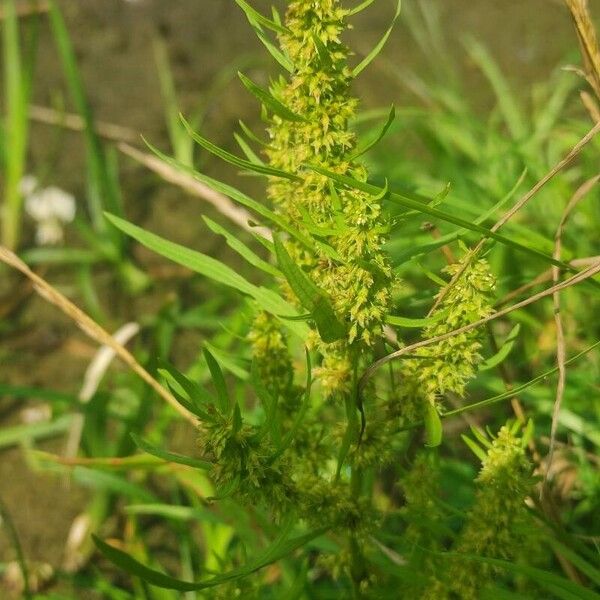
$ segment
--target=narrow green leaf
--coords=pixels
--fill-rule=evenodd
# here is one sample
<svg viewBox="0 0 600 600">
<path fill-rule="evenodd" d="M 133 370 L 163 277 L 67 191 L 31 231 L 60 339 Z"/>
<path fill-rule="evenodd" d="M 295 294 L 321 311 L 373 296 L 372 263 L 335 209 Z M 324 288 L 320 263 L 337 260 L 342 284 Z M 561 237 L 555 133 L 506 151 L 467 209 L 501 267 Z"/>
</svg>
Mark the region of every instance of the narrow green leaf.
<svg viewBox="0 0 600 600">
<path fill-rule="evenodd" d="M 517 324 L 510 332 L 502 346 L 495 355 L 486 360 L 479 366 L 479 370 L 482 371 L 490 370 L 503 362 L 511 352 L 518 337 L 520 330 L 520 324 Z"/>
<path fill-rule="evenodd" d="M 167 462 L 181 464 L 202 470 L 210 470 L 212 467 L 212 463 L 205 461 L 196 459 L 179 454 L 170 452 L 157 447 L 133 433 L 132 432 L 131 437 L 137 447 L 148 454 L 159 458 Z"/>
<path fill-rule="evenodd" d="M 257 85 L 241 72 L 237 72 L 241 81 L 248 91 L 254 95 L 259 101 L 259 102 L 273 113 L 285 120 L 295 122 L 304 122 L 306 119 L 295 113 L 274 97 L 271 93 Z"/>
<path fill-rule="evenodd" d="M 600 570 L 582 557 L 570 548 L 554 539 L 549 539 L 549 543 L 554 547 L 558 554 L 565 558 L 570 562 L 583 574 L 597 585 L 600 586 Z"/>
<path fill-rule="evenodd" d="M 312 248 L 313 244 L 310 238 L 302 234 L 287 224 L 285 220 L 262 204 L 251 198 L 242 192 L 231 186 L 209 177 L 201 173 L 173 158 L 166 155 L 146 141 L 145 142 L 150 150 L 171 167 L 192 177 L 196 180 L 225 195 L 240 204 L 250 209 L 275 224 L 283 231 L 285 231 L 308 248 Z"/>
<path fill-rule="evenodd" d="M 246 160 L 240 158 L 217 146 L 193 130 L 190 124 L 185 120 L 183 116 L 180 116 L 182 122 L 188 133 L 194 141 L 211 153 L 229 163 L 240 168 L 268 176 L 283 178 L 293 180 L 302 180 L 298 176 L 264 165 L 258 165 Z"/>
<path fill-rule="evenodd" d="M 528 130 L 522 112 L 514 95 L 511 90 L 507 81 L 500 69 L 487 50 L 482 44 L 473 38 L 467 38 L 465 45 L 471 58 L 481 70 L 490 83 L 495 93 L 498 100 L 498 105 L 513 139 L 518 140 L 524 139 L 528 135 Z"/>
<path fill-rule="evenodd" d="M 264 147 L 268 146 L 267 142 L 261 139 L 240 119 L 238 122 L 244 134 L 251 140 L 255 142 Z"/>
<path fill-rule="evenodd" d="M 254 164 L 260 165 L 264 166 L 264 162 L 252 149 L 249 144 L 245 141 L 243 137 L 236 133 L 234 133 L 234 137 L 247 159 Z"/>
<path fill-rule="evenodd" d="M 424 318 L 411 318 L 389 315 L 385 319 L 388 324 L 405 328 L 421 328 L 428 327 L 441 321 L 447 316 L 447 311 L 439 311 L 430 317 Z"/>
<path fill-rule="evenodd" d="M 398 0 L 396 11 L 390 26 L 383 36 L 373 49 L 353 70 L 353 76 L 356 77 L 376 58 L 383 48 L 392 32 L 395 25 L 400 15 L 402 0 Z"/>
<path fill-rule="evenodd" d="M 289 33 L 289 30 L 285 27 L 269 19 L 260 13 L 244 0 L 234 0 L 244 12 L 251 23 L 255 22 L 278 33 Z"/>
<path fill-rule="evenodd" d="M 274 237 L 274 246 L 279 266 L 293 291 L 303 307 L 312 312 L 321 293 L 319 289 L 293 260 L 278 237 Z"/>
<path fill-rule="evenodd" d="M 223 236 L 226 240 L 229 247 L 230 247 L 241 256 L 250 264 L 267 273 L 275 277 L 282 277 L 281 273 L 277 268 L 263 260 L 235 236 L 226 229 L 206 216 L 202 216 L 203 219 L 211 230 L 215 233 Z"/>
<path fill-rule="evenodd" d="M 203 349 L 203 354 L 210 371 L 213 383 L 217 392 L 218 406 L 223 414 L 228 414 L 230 409 L 231 404 L 224 377 L 220 366 L 210 351 L 205 346 Z"/>
<path fill-rule="evenodd" d="M 332 63 L 331 56 L 326 46 L 318 35 L 313 31 L 311 35 L 314 44 L 322 66 L 326 68 L 330 67 Z"/>
<path fill-rule="evenodd" d="M 396 114 L 394 105 L 392 105 L 386 121 L 376 138 L 375 138 L 370 142 L 366 144 L 363 148 L 357 150 L 355 154 L 353 154 L 349 160 L 355 160 L 359 157 L 366 153 L 380 142 L 386 134 L 389 129 L 393 123 L 395 119 Z"/>
<path fill-rule="evenodd" d="M 459 559 L 464 559 L 491 565 L 507 571 L 527 577 L 534 581 L 546 590 L 550 591 L 559 598 L 566 600 L 570 600 L 574 598 L 581 600 L 600 600 L 600 595 L 592 590 L 558 575 L 533 567 L 520 563 L 514 563 L 504 560 L 478 556 L 455 553 L 447 553 Z"/>
<path fill-rule="evenodd" d="M 464 442 L 471 450 L 480 461 L 486 461 L 486 453 L 483 449 L 467 436 L 461 433 L 461 438 Z"/>
<path fill-rule="evenodd" d="M 253 285 L 229 267 L 213 258 L 175 243 L 171 242 L 113 215 L 107 214 L 106 216 L 116 227 L 148 248 L 173 261 L 213 280 L 233 288 L 255 299 L 261 308 L 275 316 L 284 315 L 296 315 L 297 311 L 286 301 L 277 294 L 271 290 Z M 303 340 L 308 334 L 308 327 L 302 323 L 287 321 L 281 321 Z"/>
<path fill-rule="evenodd" d="M 425 423 L 426 439 L 426 446 L 431 448 L 439 446 L 442 442 L 443 430 L 440 416 L 435 406 L 428 402 L 426 409 Z"/>
<path fill-rule="evenodd" d="M 99 138 L 95 131 L 93 114 L 78 67 L 76 57 L 67 28 L 61 13 L 54 0 L 51 0 L 49 14 L 51 27 L 58 50 L 69 90 L 75 106 L 84 123 L 84 136 L 89 170 L 90 190 L 88 196 L 90 215 L 95 229 L 100 231 L 105 228 L 106 224 L 102 217 L 102 212 L 104 208 L 117 213 L 121 212 L 115 188 L 112 184 L 105 153 Z"/>
<path fill-rule="evenodd" d="M 460 226 L 465 229 L 479 233 L 485 237 L 493 239 L 507 246 L 536 257 L 570 272 L 578 272 L 575 268 L 568 264 L 557 260 L 541 251 L 524 245 L 508 238 L 476 223 L 463 219 L 452 214 L 430 206 L 407 196 L 390 191 L 387 198 L 400 205 Z M 313 165 L 307 165 L 310 169 L 346 186 L 375 195 L 381 193 L 382 189 L 370 184 L 359 181 L 349 176 L 341 175 Z"/>
<path fill-rule="evenodd" d="M 271 55 L 284 69 L 290 73 L 292 73 L 294 69 L 294 65 L 287 55 L 281 51 L 258 26 L 254 25 L 252 26 L 257 36 Z"/>
<path fill-rule="evenodd" d="M 178 521 L 197 521 L 207 523 L 223 523 L 224 519 L 217 514 L 208 510 L 184 506 L 176 506 L 169 504 L 153 503 L 151 504 L 134 504 L 125 506 L 124 510 L 127 514 L 142 515 L 154 515 Z"/>
<path fill-rule="evenodd" d="M 280 269 L 303 307 L 310 311 L 323 342 L 330 343 L 345 336 L 345 327 L 338 319 L 329 300 L 325 295 L 294 262 L 279 239 L 275 238 L 274 242 L 276 255 Z"/>
<path fill-rule="evenodd" d="M 152 569 L 141 563 L 128 554 L 104 542 L 94 535 L 93 541 L 101 552 L 117 566 L 157 587 L 182 591 L 190 591 L 206 589 L 231 581 L 237 580 L 247 576 L 287 556 L 325 533 L 328 528 L 321 528 L 299 536 L 289 539 L 291 526 L 284 526 L 280 535 L 268 549 L 242 567 L 214 577 L 198 582 L 191 582 L 179 580 Z"/>
<path fill-rule="evenodd" d="M 354 8 L 349 10 L 347 13 L 348 16 L 353 16 L 363 11 L 371 5 L 376 0 L 364 0 L 363 2 L 358 5 Z"/>
</svg>

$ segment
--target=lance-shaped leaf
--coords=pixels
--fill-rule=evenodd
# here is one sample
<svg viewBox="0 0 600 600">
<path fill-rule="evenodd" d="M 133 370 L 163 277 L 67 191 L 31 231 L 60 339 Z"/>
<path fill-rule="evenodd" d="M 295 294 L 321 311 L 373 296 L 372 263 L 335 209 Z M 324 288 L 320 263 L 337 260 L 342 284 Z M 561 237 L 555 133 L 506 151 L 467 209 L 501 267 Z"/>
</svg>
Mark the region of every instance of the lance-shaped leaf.
<svg viewBox="0 0 600 600">
<path fill-rule="evenodd" d="M 289 33 L 288 29 L 280 24 L 264 16 L 244 0 L 234 0 L 244 12 L 249 20 L 278 33 Z"/>
<path fill-rule="evenodd" d="M 322 339 L 325 343 L 331 343 L 345 336 L 345 327 L 338 319 L 328 298 L 295 263 L 280 240 L 276 237 L 274 241 L 275 250 L 279 266 L 286 279 L 303 307 L 310 311 Z"/>
<path fill-rule="evenodd" d="M 520 324 L 518 324 L 511 330 L 504 343 L 497 353 L 482 363 L 479 368 L 480 371 L 490 370 L 504 361 L 511 352 L 518 337 L 520 329 Z"/>
<path fill-rule="evenodd" d="M 430 326 L 446 318 L 448 311 L 444 310 L 436 313 L 430 317 L 422 318 L 411 318 L 389 315 L 385 319 L 388 324 L 405 328 L 421 328 Z"/>
<path fill-rule="evenodd" d="M 290 173 L 264 165 L 257 164 L 234 155 L 214 144 L 193 130 L 192 126 L 187 122 L 183 116 L 180 116 L 182 122 L 188 133 L 194 141 L 211 153 L 229 163 L 240 168 L 263 175 L 288 179 L 293 180 L 300 180 L 301 178 Z"/>
<path fill-rule="evenodd" d="M 131 436 L 136 446 L 148 454 L 159 458 L 167 462 L 171 462 L 184 465 L 203 470 L 210 470 L 212 467 L 212 463 L 205 461 L 196 459 L 179 454 L 170 452 L 157 447 L 133 433 L 132 432 Z"/>
<path fill-rule="evenodd" d="M 280 277 L 281 273 L 277 268 L 263 260 L 233 234 L 210 218 L 203 216 L 202 218 L 213 232 L 224 237 L 229 247 L 231 248 L 246 260 L 250 264 L 275 277 Z"/>
<path fill-rule="evenodd" d="M 274 97 L 271 93 L 257 85 L 241 72 L 238 72 L 238 76 L 247 90 L 251 93 L 269 110 L 276 115 L 287 121 L 300 122 L 306 121 L 306 119 L 295 113 Z"/>
<path fill-rule="evenodd" d="M 371 5 L 376 0 L 365 0 L 354 8 L 355 9 L 351 9 L 347 12 L 348 16 L 352 16 L 357 14 L 363 11 Z"/>
<path fill-rule="evenodd" d="M 203 348 L 203 354 L 209 369 L 213 383 L 217 392 L 218 406 L 223 414 L 228 414 L 230 407 L 230 401 L 224 377 L 220 366 L 212 354 L 207 348 Z"/>
<path fill-rule="evenodd" d="M 353 73 L 354 77 L 358 76 L 378 55 L 384 46 L 392 32 L 397 20 L 398 20 L 401 10 L 401 0 L 398 0 L 396 11 L 394 17 L 390 26 L 383 36 L 370 53 L 354 68 Z"/>
<path fill-rule="evenodd" d="M 387 196 L 393 202 L 405 207 L 459 226 L 465 229 L 479 233 L 485 237 L 493 239 L 507 246 L 536 257 L 570 272 L 578 272 L 572 265 L 556 260 L 543 252 L 515 241 L 474 222 L 466 220 L 450 213 L 423 203 L 417 200 L 390 190 Z M 359 181 L 351 177 L 335 173 L 314 165 L 308 165 L 308 168 L 341 184 L 374 195 L 380 194 L 383 189 L 368 183 Z"/>
<path fill-rule="evenodd" d="M 289 537 L 292 529 L 292 524 L 287 523 L 282 529 L 281 533 L 271 546 L 253 560 L 241 567 L 219 575 L 196 582 L 183 581 L 169 576 L 159 571 L 151 569 L 123 551 L 116 548 L 93 536 L 93 541 L 101 552 L 110 560 L 119 567 L 153 585 L 162 588 L 183 591 L 190 591 L 206 589 L 231 581 L 237 580 L 247 576 L 287 556 L 325 533 L 329 528 L 320 528 L 292 538 Z"/>
<path fill-rule="evenodd" d="M 209 256 L 169 241 L 115 216 L 107 214 L 106 217 L 118 228 L 148 248 L 173 261 L 213 280 L 235 289 L 253 298 L 262 309 L 276 316 L 283 315 L 294 315 L 298 312 L 286 301 L 272 290 L 254 285 L 225 264 Z M 303 340 L 308 334 L 308 327 L 303 323 L 292 321 L 281 321 Z"/>
<path fill-rule="evenodd" d="M 425 418 L 426 444 L 427 447 L 436 447 L 440 445 L 442 441 L 443 432 L 441 420 L 440 416 L 435 406 L 428 402 L 427 404 Z"/>
<path fill-rule="evenodd" d="M 366 153 L 372 148 L 377 145 L 386 134 L 395 119 L 396 113 L 394 104 L 392 105 L 386 121 L 378 135 L 371 142 L 367 143 L 364 147 L 359 149 L 351 156 L 350 160 L 354 160 Z"/>
</svg>

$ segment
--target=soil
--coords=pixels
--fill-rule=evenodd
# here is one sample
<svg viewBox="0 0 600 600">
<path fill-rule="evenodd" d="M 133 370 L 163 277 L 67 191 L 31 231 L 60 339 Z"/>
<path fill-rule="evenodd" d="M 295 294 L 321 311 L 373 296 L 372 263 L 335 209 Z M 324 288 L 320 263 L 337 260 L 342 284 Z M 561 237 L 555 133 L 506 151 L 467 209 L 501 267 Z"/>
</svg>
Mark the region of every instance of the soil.
<svg viewBox="0 0 600 600">
<path fill-rule="evenodd" d="M 167 43 L 184 113 L 193 111 L 226 68 L 234 73 L 242 63 L 255 79 L 266 81 L 268 65 L 260 44 L 251 34 L 244 16 L 232 0 L 59 0 L 73 40 L 90 101 L 98 119 L 126 126 L 163 146 L 167 138 L 151 40 L 159 34 Z M 451 52 L 466 73 L 474 98 L 484 110 L 493 101 L 483 81 L 463 52 L 460 40 L 468 33 L 484 41 L 522 97 L 527 97 L 535 80 L 544 80 L 576 47 L 568 15 L 558 0 L 443 0 L 441 23 L 450 41 Z M 0 382 L 45 387 L 76 394 L 94 347 L 53 308 L 31 295 L 13 315 L 0 342 Z M 0 452 L 0 495 L 14 521 L 26 555 L 32 560 L 60 564 L 67 532 L 75 515 L 86 505 L 87 493 L 75 486 L 66 487 L 61 478 L 28 467 L 20 448 Z M 200 201 L 158 181 L 141 167 L 124 157 L 120 162 L 126 212 L 135 221 L 164 236 L 212 254 L 223 253 L 222 244 L 207 234 L 199 215 L 210 214 Z M 47 181 L 67 189 L 80 198 L 84 197 L 84 153 L 80 135 L 61 133 L 45 125 L 32 126 L 30 170 L 38 173 L 51 164 Z M 260 126 L 256 105 L 240 88 L 233 76 L 209 105 L 204 133 L 218 144 L 233 148 L 231 134 L 239 119 Z M 51 106 L 62 100 L 70 106 L 49 27 L 42 25 L 34 96 L 37 104 Z M 149 296 L 132 300 L 115 298 L 109 282 L 100 290 L 102 303 L 111 316 L 112 326 L 161 307 L 173 292 L 168 284 L 157 285 Z M 367 108 L 415 102 L 383 69 L 375 67 L 357 81 L 357 91 Z M 361 52 L 368 51 L 389 22 L 393 2 L 379 1 L 358 19 L 347 41 Z M 425 61 L 403 24 L 398 27 L 383 54 L 390 63 L 418 71 L 425 69 Z M 0 424 L 18 424 L 22 407 L 39 405 L 36 397 L 23 401 L 0 397 Z M 72 293 L 72 273 L 50 268 L 46 276 Z M 204 166 L 205 172 L 227 179 L 236 175 L 208 158 Z M 0 530 L 0 562 L 13 558 L 13 551 Z M 158 264 L 156 258 L 139 250 L 137 256 L 146 269 Z M 56 440 L 39 445 L 43 450 L 60 451 L 63 442 Z M 2 272 L 3 286 L 19 286 L 18 280 Z M 257 0 L 252 4 L 265 11 L 270 3 Z M 248 189 L 257 186 L 253 181 L 242 181 Z"/>
</svg>

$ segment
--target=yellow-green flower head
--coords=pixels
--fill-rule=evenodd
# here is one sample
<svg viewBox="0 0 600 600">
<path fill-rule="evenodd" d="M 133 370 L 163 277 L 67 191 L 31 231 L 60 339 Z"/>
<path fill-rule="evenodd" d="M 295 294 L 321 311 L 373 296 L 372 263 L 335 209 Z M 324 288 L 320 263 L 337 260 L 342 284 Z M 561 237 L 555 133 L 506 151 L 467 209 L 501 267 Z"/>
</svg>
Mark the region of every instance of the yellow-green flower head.
<svg viewBox="0 0 600 600">
<path fill-rule="evenodd" d="M 448 393 L 464 396 L 466 384 L 475 376 L 477 364 L 481 361 L 480 348 L 480 332 L 474 330 L 458 335 L 419 350 L 420 358 L 404 361 L 402 369 L 405 394 L 403 415 L 409 420 L 421 417 L 426 402 L 436 404 L 442 396 Z M 443 299 L 434 314 L 444 314 L 441 320 L 425 328 L 423 332 L 423 339 L 436 337 L 477 321 L 493 313 L 491 305 L 491 294 L 495 288 L 495 280 L 486 261 L 482 259 L 468 264 L 465 269 L 462 261 L 448 267 L 444 270 L 452 276 L 464 269 L 455 284 L 443 290 Z"/>
<path fill-rule="evenodd" d="M 366 168 L 350 159 L 356 145 L 355 134 L 349 130 L 349 121 L 355 116 L 358 102 L 350 93 L 352 73 L 346 62 L 349 52 L 341 40 L 346 24 L 347 11 L 342 8 L 340 0 L 299 0 L 290 2 L 285 19 L 286 32 L 279 35 L 282 49 L 294 67 L 289 81 L 280 78 L 270 86 L 272 95 L 300 119 L 292 121 L 270 114 L 270 142 L 266 153 L 271 166 L 302 176 L 300 181 L 272 178 L 267 193 L 279 213 L 296 228 L 315 237 L 319 242 L 328 244 L 339 258 L 335 260 L 318 245 L 311 251 L 293 242 L 287 242 L 288 251 L 318 287 L 326 292 L 339 319 L 347 325 L 346 346 L 358 344 L 367 349 L 381 336 L 384 319 L 390 306 L 391 270 L 382 248 L 386 240 L 388 225 L 379 200 L 359 191 L 333 190 L 328 179 L 307 169 L 311 164 L 362 180 L 367 178 Z M 347 382 L 349 351 L 336 342 L 331 349 L 319 342 L 317 346 L 325 358 L 320 372 L 326 392 L 342 391 Z"/>
<path fill-rule="evenodd" d="M 474 504 L 468 514 L 466 523 L 455 544 L 453 551 L 458 553 L 512 560 L 518 555 L 527 539 L 532 536 L 530 518 L 526 509 L 525 500 L 533 488 L 532 467 L 525 454 L 523 439 L 519 438 L 510 427 L 504 426 L 493 441 L 483 462 L 477 481 L 479 485 Z M 467 600 L 475 600 L 481 597 L 481 592 L 490 582 L 494 572 L 490 566 L 478 564 L 476 569 L 470 561 L 457 558 L 450 560 L 445 571 L 423 598 L 432 598 L 433 588 L 440 593 L 439 598 L 459 598 Z"/>
</svg>

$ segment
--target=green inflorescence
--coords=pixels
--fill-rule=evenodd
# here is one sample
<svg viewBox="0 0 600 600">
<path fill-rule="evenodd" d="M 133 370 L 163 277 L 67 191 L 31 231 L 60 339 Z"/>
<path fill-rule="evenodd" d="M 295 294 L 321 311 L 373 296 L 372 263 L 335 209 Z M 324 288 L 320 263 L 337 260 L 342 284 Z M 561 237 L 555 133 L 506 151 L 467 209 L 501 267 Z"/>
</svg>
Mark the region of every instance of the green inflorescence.
<svg viewBox="0 0 600 600">
<path fill-rule="evenodd" d="M 464 397 L 466 383 L 475 376 L 477 364 L 481 361 L 480 351 L 481 347 L 480 334 L 477 330 L 471 330 L 423 348 L 418 351 L 419 358 L 404 360 L 400 371 L 403 383 L 403 396 L 400 410 L 403 418 L 410 422 L 422 418 L 426 404 L 436 406 L 444 395 L 451 393 Z M 468 256 L 462 261 L 449 266 L 444 270 L 451 276 L 463 270 L 456 283 L 441 291 L 442 299 L 434 314 L 444 313 L 443 319 L 427 327 L 423 332 L 424 339 L 436 337 L 470 324 L 490 315 L 493 311 L 490 304 L 491 294 L 495 287 L 495 280 L 490 271 L 488 263 L 483 259 L 464 264 L 465 260 L 469 261 Z"/>
<path fill-rule="evenodd" d="M 526 498 L 532 491 L 535 481 L 532 475 L 532 466 L 525 453 L 525 440 L 515 435 L 515 427 L 503 426 L 487 451 L 477 481 L 479 485 L 474 504 L 468 513 L 466 522 L 451 551 L 457 554 L 513 560 L 519 556 L 531 533 L 530 519 L 525 502 Z M 459 598 L 466 600 L 475 600 L 481 597 L 482 590 L 491 582 L 494 567 L 454 556 L 447 561 L 430 587 L 423 596 L 423 600 Z"/>
<path fill-rule="evenodd" d="M 366 181 L 366 168 L 351 158 L 356 146 L 356 135 L 349 130 L 349 123 L 356 113 L 358 102 L 349 94 L 353 75 L 347 64 L 348 50 L 340 40 L 348 11 L 342 8 L 338 0 L 301 1 L 290 2 L 285 21 L 287 31 L 279 36 L 282 48 L 295 67 L 289 82 L 281 78 L 271 86 L 271 94 L 299 117 L 294 122 L 273 114 L 270 118 L 268 158 L 272 166 L 290 173 L 303 175 L 300 181 L 272 178 L 267 194 L 280 214 L 298 229 L 309 233 L 321 243 L 310 250 L 290 241 L 287 249 L 318 287 L 326 291 L 339 318 L 347 326 L 347 336 L 338 342 L 326 344 L 315 338 L 314 342 L 324 357 L 319 372 L 321 383 L 328 394 L 348 393 L 351 379 L 353 356 L 357 346 L 364 350 L 372 346 L 381 335 L 384 319 L 390 308 L 392 276 L 388 260 L 382 249 L 388 230 L 388 222 L 382 210 L 381 201 L 360 191 L 335 191 L 326 177 L 312 172 L 309 166 L 317 166 Z M 327 244 L 333 251 L 327 251 L 322 244 Z"/>
</svg>

